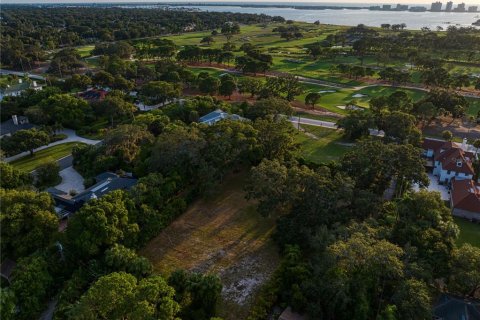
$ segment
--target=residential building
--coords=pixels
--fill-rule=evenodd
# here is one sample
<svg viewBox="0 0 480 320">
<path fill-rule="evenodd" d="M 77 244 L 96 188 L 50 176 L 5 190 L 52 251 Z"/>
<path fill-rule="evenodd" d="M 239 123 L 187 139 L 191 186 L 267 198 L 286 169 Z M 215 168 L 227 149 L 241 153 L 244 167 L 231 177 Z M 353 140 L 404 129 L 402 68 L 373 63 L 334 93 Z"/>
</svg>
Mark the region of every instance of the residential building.
<svg viewBox="0 0 480 320">
<path fill-rule="evenodd" d="M 38 91 L 42 90 L 43 87 L 35 81 L 29 82 L 31 81 L 25 81 L 22 79 L 18 79 L 18 83 L 13 85 L 7 85 L 6 88 L 0 89 L 0 101 L 4 98 L 2 97 L 11 96 L 18 96 L 24 91 L 28 89 L 32 89 Z"/>
<path fill-rule="evenodd" d="M 461 319 L 468 320 L 480 320 L 480 301 L 471 299 L 466 299 L 458 297 L 453 296 L 449 294 L 441 294 L 441 295 L 436 303 L 433 308 L 433 320 L 457 320 Z"/>
<path fill-rule="evenodd" d="M 462 180 L 452 179 L 451 186 L 451 200 L 452 215 L 472 220 L 480 221 L 480 184 L 479 184 L 472 180 Z"/>
<path fill-rule="evenodd" d="M 4 137 L 13 135 L 16 131 L 21 130 L 25 130 L 30 129 L 36 127 L 35 125 L 29 123 L 28 117 L 22 116 L 13 115 L 12 117 L 13 118 L 1 123 L 0 128 L 0 139 Z"/>
<path fill-rule="evenodd" d="M 433 169 L 433 175 L 438 177 L 440 183 L 445 184 L 449 184 L 452 178 L 456 178 L 457 180 L 472 179 L 474 175 L 473 162 L 475 155 L 473 152 L 466 151 L 466 139 L 461 146 L 454 142 L 431 139 L 425 139 L 423 143 L 424 154 L 423 154 L 426 159 L 426 167 Z"/>
<path fill-rule="evenodd" d="M 436 1 L 438 2 L 434 2 L 431 4 L 431 8 L 430 11 L 435 12 L 440 12 L 442 9 L 442 2 Z"/>
<path fill-rule="evenodd" d="M 205 115 L 199 118 L 199 122 L 202 123 L 209 124 L 207 125 L 212 125 L 221 120 L 226 119 L 242 121 L 247 120 L 247 119 L 240 116 L 236 114 L 230 114 L 225 112 L 220 109 L 218 109 Z"/>
<path fill-rule="evenodd" d="M 78 210 L 87 202 L 92 199 L 96 199 L 100 198 L 109 192 L 116 190 L 129 190 L 137 183 L 137 179 L 130 176 L 120 176 L 114 173 L 106 172 L 95 177 L 96 184 L 76 195 L 71 195 L 54 188 L 50 188 L 47 190 L 52 196 L 55 202 L 55 210 L 59 218 L 65 218 Z"/>
<path fill-rule="evenodd" d="M 478 6 L 469 6 L 468 8 L 468 12 L 478 12 Z"/>
<path fill-rule="evenodd" d="M 81 92 L 77 94 L 78 96 L 79 97 L 89 102 L 94 102 L 103 101 L 108 93 L 108 91 L 101 89 L 97 89 L 94 88 L 90 89 L 86 90 L 88 91 Z"/>
<path fill-rule="evenodd" d="M 448 1 L 446 5 L 445 11 L 447 12 L 451 12 L 453 8 L 453 3 L 452 1 Z"/>
<path fill-rule="evenodd" d="M 392 7 L 393 6 L 389 5 L 384 4 L 382 7 L 382 10 L 387 10 L 387 11 L 392 9 Z"/>
<path fill-rule="evenodd" d="M 400 11 L 404 11 L 408 10 L 409 6 L 407 5 L 397 4 L 395 10 Z"/>
</svg>

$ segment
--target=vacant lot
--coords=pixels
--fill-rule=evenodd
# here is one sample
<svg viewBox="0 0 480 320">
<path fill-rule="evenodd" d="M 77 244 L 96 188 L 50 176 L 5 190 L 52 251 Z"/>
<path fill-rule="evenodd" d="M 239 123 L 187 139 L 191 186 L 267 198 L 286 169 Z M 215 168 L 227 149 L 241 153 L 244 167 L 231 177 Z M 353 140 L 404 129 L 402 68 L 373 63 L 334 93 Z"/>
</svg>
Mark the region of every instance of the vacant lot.
<svg viewBox="0 0 480 320">
<path fill-rule="evenodd" d="M 222 280 L 223 286 L 222 296 L 223 300 L 219 307 L 222 319 L 244 319 L 260 286 L 271 274 L 277 266 L 279 258 L 270 236 L 274 229 L 273 219 L 262 218 L 256 211 L 254 203 L 245 201 L 243 189 L 246 174 L 237 174 L 228 178 L 220 188 L 218 193 L 207 200 L 200 200 L 196 202 L 181 216 L 158 236 L 149 242 L 140 253 L 148 258 L 153 263 L 155 271 L 166 275 L 175 269 L 182 268 L 193 271 L 217 273 Z"/>
<path fill-rule="evenodd" d="M 316 163 L 326 163 L 333 160 L 337 160 L 351 148 L 352 144 L 342 140 L 342 133 L 337 130 L 307 125 L 300 125 L 301 129 L 306 130 L 303 132 L 299 132 L 296 138 L 298 143 L 301 145 L 301 155 L 307 160 Z"/>
<path fill-rule="evenodd" d="M 69 143 L 60 144 L 37 152 L 33 154 L 33 156 L 28 155 L 24 157 L 14 161 L 9 164 L 13 165 L 17 169 L 27 172 L 31 172 L 32 171 L 42 164 L 43 164 L 59 160 L 60 159 L 71 154 L 74 146 L 78 145 L 82 145 L 82 143 L 76 142 L 67 142 Z"/>
<path fill-rule="evenodd" d="M 454 219 L 456 224 L 459 226 L 460 232 L 459 238 L 457 240 L 457 244 L 460 245 L 467 243 L 480 248 L 480 225 L 460 218 L 455 217 Z"/>
</svg>

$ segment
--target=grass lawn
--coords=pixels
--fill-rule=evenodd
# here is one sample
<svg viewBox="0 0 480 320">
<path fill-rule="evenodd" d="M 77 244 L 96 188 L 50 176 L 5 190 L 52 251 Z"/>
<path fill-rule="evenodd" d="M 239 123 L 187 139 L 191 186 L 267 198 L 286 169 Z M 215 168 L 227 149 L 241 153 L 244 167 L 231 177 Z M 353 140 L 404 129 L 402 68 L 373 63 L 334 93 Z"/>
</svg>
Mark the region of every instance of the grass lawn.
<svg viewBox="0 0 480 320">
<path fill-rule="evenodd" d="M 477 115 L 480 111 L 480 99 L 471 98 L 467 98 L 468 102 L 469 100 L 470 106 L 468 110 L 467 109 L 467 114 L 473 116 L 477 116 Z"/>
<path fill-rule="evenodd" d="M 341 132 L 331 129 L 321 127 L 306 125 L 300 125 L 301 128 L 305 130 L 305 132 L 299 132 L 296 138 L 301 147 L 301 153 L 306 160 L 316 163 L 326 163 L 330 161 L 339 159 L 342 155 L 348 151 L 351 147 L 347 142 L 343 141 Z"/>
<path fill-rule="evenodd" d="M 82 58 L 84 58 L 90 56 L 91 56 L 91 52 L 94 50 L 95 46 L 93 45 L 85 45 L 87 46 L 77 47 L 76 49 L 79 53 Z"/>
<path fill-rule="evenodd" d="M 28 155 L 24 157 L 9 163 L 17 169 L 27 172 L 30 172 L 42 164 L 55 161 L 71 154 L 73 147 L 77 145 L 81 145 L 83 143 L 73 142 L 61 144 L 36 152 L 33 156 Z"/>
<path fill-rule="evenodd" d="M 247 174 L 243 173 L 230 176 L 225 181 L 209 199 L 198 200 L 189 207 L 187 211 L 146 245 L 140 252 L 151 261 L 154 267 L 154 271 L 166 275 L 178 268 L 182 268 L 199 272 L 211 272 L 219 275 L 223 284 L 222 299 L 219 306 L 220 317 L 227 320 L 234 319 L 245 319 L 257 292 L 261 285 L 267 280 L 278 265 L 279 259 L 276 247 L 271 239 L 271 235 L 274 230 L 274 219 L 261 217 L 255 210 L 255 203 L 246 201 L 243 188 Z"/>
<path fill-rule="evenodd" d="M 459 238 L 457 240 L 457 245 L 461 245 L 465 243 L 468 243 L 472 245 L 480 248 L 480 225 L 458 217 L 454 217 L 455 223 L 459 226 L 460 232 Z"/>
</svg>

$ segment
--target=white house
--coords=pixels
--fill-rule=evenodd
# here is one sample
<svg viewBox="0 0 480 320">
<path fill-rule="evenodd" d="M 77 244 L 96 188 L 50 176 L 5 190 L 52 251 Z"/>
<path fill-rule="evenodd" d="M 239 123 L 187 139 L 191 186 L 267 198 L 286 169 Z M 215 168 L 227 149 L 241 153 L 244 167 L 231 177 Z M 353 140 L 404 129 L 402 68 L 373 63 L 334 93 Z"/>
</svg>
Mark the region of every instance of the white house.
<svg viewBox="0 0 480 320">
<path fill-rule="evenodd" d="M 446 184 L 450 183 L 451 179 L 454 178 L 457 180 L 472 179 L 474 175 L 473 162 L 475 155 L 471 152 L 464 151 L 464 149 L 454 142 L 444 142 L 439 148 L 433 151 L 433 174 L 438 177 L 439 181 Z M 426 150 L 427 155 L 430 154 L 430 150 Z"/>
<path fill-rule="evenodd" d="M 38 91 L 42 90 L 42 86 L 37 83 L 36 81 L 31 81 L 33 82 L 25 81 L 24 83 L 23 79 L 18 79 L 18 84 L 13 85 L 9 85 L 8 84 L 6 88 L 0 90 L 0 100 L 1 100 L 6 96 L 18 96 L 24 91 L 28 89 L 32 89 Z"/>
</svg>

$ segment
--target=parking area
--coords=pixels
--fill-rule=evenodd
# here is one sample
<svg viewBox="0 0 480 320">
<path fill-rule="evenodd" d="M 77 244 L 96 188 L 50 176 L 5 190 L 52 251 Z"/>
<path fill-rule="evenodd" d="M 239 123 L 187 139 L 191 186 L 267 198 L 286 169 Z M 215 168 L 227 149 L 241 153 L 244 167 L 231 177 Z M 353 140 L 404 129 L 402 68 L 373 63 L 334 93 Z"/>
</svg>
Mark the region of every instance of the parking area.
<svg viewBox="0 0 480 320">
<path fill-rule="evenodd" d="M 84 180 L 82 176 L 71 166 L 60 171 L 59 173 L 63 181 L 58 185 L 54 187 L 57 189 L 68 193 L 72 190 L 74 190 L 78 193 L 84 191 Z"/>
<path fill-rule="evenodd" d="M 450 199 L 450 193 L 447 185 L 442 185 L 438 182 L 438 178 L 433 175 L 432 173 L 428 173 L 428 175 L 430 182 L 429 186 L 426 189 L 429 191 L 436 191 L 440 193 L 441 195 L 442 200 L 449 201 Z M 419 186 L 415 184 L 413 187 L 414 191 L 418 191 L 419 190 Z"/>
</svg>

